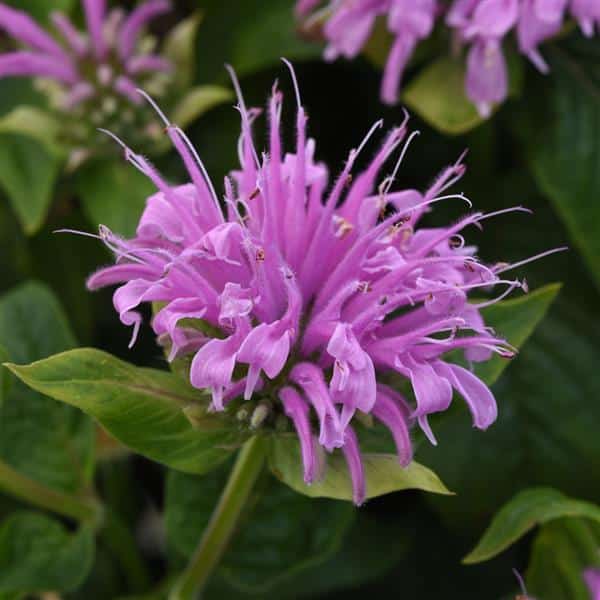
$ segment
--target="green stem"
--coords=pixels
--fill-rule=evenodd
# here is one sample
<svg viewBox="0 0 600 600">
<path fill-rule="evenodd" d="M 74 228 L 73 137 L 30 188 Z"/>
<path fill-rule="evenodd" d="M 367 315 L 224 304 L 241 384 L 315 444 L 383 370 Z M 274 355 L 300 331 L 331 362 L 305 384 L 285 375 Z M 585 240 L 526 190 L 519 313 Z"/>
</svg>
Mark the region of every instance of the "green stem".
<svg viewBox="0 0 600 600">
<path fill-rule="evenodd" d="M 169 600 L 194 600 L 206 584 L 210 576 L 220 560 L 226 548 L 235 528 L 242 510 L 262 469 L 266 453 L 266 440 L 259 436 L 254 436 L 242 447 L 225 488 L 190 562 L 169 596 Z"/>
<path fill-rule="evenodd" d="M 4 462 L 0 461 L 0 489 L 30 504 L 82 522 L 91 522 L 97 524 L 101 518 L 101 506 L 92 498 L 85 498 L 57 491 L 47 487 L 20 473 Z"/>
</svg>

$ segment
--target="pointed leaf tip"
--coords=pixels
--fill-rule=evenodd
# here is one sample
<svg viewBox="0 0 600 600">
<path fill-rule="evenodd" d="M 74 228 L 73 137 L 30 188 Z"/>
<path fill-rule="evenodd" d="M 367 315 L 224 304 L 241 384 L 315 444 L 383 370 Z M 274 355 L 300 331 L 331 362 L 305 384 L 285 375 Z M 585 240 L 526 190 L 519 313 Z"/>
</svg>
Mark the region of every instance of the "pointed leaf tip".
<svg viewBox="0 0 600 600">
<path fill-rule="evenodd" d="M 499 554 L 536 526 L 563 517 L 583 517 L 600 523 L 600 507 L 590 503 L 569 498 L 553 488 L 545 488 L 541 487 L 528 489 L 516 495 L 500 509 L 476 546 L 462 561 L 465 564 L 473 564 L 485 561 Z"/>
</svg>

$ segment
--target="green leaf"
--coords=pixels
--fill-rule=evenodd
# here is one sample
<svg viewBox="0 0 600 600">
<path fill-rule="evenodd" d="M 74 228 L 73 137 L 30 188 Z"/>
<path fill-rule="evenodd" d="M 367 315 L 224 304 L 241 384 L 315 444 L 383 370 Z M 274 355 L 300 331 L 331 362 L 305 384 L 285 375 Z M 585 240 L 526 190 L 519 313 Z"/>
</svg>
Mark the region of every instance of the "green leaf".
<svg viewBox="0 0 600 600">
<path fill-rule="evenodd" d="M 478 544 L 462 561 L 467 564 L 471 564 L 487 560 L 495 556 L 510 546 L 534 527 L 562 517 L 583 517 L 591 519 L 600 524 L 600 507 L 590 503 L 572 499 L 551 488 L 533 488 L 522 492 L 516 496 L 503 507 L 495 517 Z"/>
<path fill-rule="evenodd" d="M 12 382 L 12 378 L 6 369 L 0 369 L 0 409 L 6 397 L 7 397 L 10 391 Z M 0 346 L 0 364 L 4 363 L 9 359 L 8 352 L 3 348 L 5 347 Z"/>
<path fill-rule="evenodd" d="M 499 408 L 499 420 L 484 433 L 473 428 L 466 410 L 455 411 L 433 425 L 440 445 L 436 448 L 424 443 L 418 448 L 417 458 L 435 470 L 460 495 L 460 500 L 450 499 L 443 504 L 430 500 L 444 516 L 447 523 L 458 529 L 479 528 L 499 506 L 523 487 L 534 485 L 548 485 L 562 489 L 571 495 L 591 498 L 600 493 L 600 479 L 597 468 L 600 451 L 600 440 L 595 433 L 595 424 L 600 418 L 600 405 L 592 400 L 600 395 L 600 381 L 597 375 L 600 333 L 596 317 L 585 308 L 582 297 L 576 291 L 574 299 L 562 298 L 500 380 L 495 390 Z"/>
<path fill-rule="evenodd" d="M 561 284 L 549 284 L 526 295 L 497 303 L 481 311 L 487 326 L 491 326 L 500 336 L 508 340 L 513 347 L 520 348 L 524 344 L 544 317 L 561 288 Z M 490 360 L 476 365 L 475 370 L 476 374 L 489 385 L 494 384 L 510 362 L 497 355 Z"/>
<path fill-rule="evenodd" d="M 61 159 L 50 153 L 38 140 L 26 135 L 2 133 L 0 137 L 0 185 L 8 195 L 13 209 L 27 234 L 33 234 L 40 228 L 44 221 L 52 199 L 53 188 L 58 177 L 61 165 Z"/>
<path fill-rule="evenodd" d="M 322 479 L 309 486 L 304 483 L 299 444 L 294 436 L 279 436 L 273 439 L 272 451 L 269 458 L 270 468 L 276 477 L 296 491 L 312 498 L 323 497 L 344 500 L 353 500 L 352 485 L 346 461 L 339 451 L 327 457 L 324 475 Z M 363 453 L 362 457 L 365 474 L 367 499 L 406 489 L 416 489 L 441 494 L 451 494 L 434 472 L 414 461 L 407 467 L 400 466 L 396 455 L 388 454 Z"/>
<path fill-rule="evenodd" d="M 577 40 L 561 48 L 555 47 L 546 52 L 550 63 L 552 76 L 544 80 L 544 84 L 530 90 L 522 107 L 522 119 L 516 122 L 535 176 L 542 192 L 551 200 L 558 214 L 564 222 L 575 245 L 581 252 L 596 281 L 596 285 L 600 285 L 600 204 L 594 200 L 600 197 L 600 112 L 598 108 L 600 101 L 600 72 L 597 67 L 600 60 L 600 49 L 595 41 Z"/>
<path fill-rule="evenodd" d="M 74 534 L 67 531 L 64 526 L 57 521 L 38 513 L 22 511 L 14 514 L 3 522 L 0 532 L 0 593 L 38 593 L 50 590 L 55 591 L 68 591 L 77 587 L 86 577 L 92 566 L 94 554 L 94 539 L 92 529 L 84 526 Z"/>
<path fill-rule="evenodd" d="M 530 561 L 526 576 L 528 591 L 536 597 L 546 600 L 590 600 L 589 592 L 582 576 L 584 569 L 591 567 L 600 567 L 600 524 L 584 519 L 571 518 L 556 520 L 544 526 L 534 540 Z"/>
<path fill-rule="evenodd" d="M 94 442 L 93 423 L 79 411 L 57 403 L 34 392 L 16 380 L 0 409 L 0 458 L 21 472 L 50 487 L 64 491 L 75 491 L 88 482 L 92 474 Z M 29 362 L 74 346 L 75 340 L 61 307 L 51 292 L 43 285 L 36 283 L 27 283 L 0 297 L 0 344 L 5 348 L 11 360 L 21 362 Z"/>
<path fill-rule="evenodd" d="M 190 86 L 193 80 L 196 63 L 195 48 L 195 43 L 198 29 L 203 17 L 198 13 L 196 13 L 191 16 L 179 22 L 169 33 L 166 37 L 163 47 L 162 54 L 176 66 L 175 78 L 175 86 L 182 88 L 186 88 Z"/>
<path fill-rule="evenodd" d="M 7 0 L 6 3 L 26 12 L 39 21 L 43 23 L 49 21 L 49 17 L 52 11 L 69 12 L 75 3 L 75 0 Z"/>
<path fill-rule="evenodd" d="M 74 177 L 75 188 L 81 197 L 83 210 L 90 221 L 95 227 L 102 223 L 118 234 L 125 237 L 133 236 L 146 203 L 146 199 L 156 191 L 150 180 L 128 163 L 111 160 L 90 162 L 80 169 Z"/>
<path fill-rule="evenodd" d="M 349 504 L 328 500 L 312 500 L 294 492 L 271 477 L 266 476 L 250 501 L 250 505 L 216 573 L 235 589 L 256 594 L 265 594 L 275 586 L 328 559 L 338 550 L 343 535 L 353 519 L 354 511 Z M 192 554 L 226 483 L 230 465 L 203 477 L 195 477 L 170 471 L 167 481 L 166 522 L 169 542 L 184 556 L 188 557 Z"/>
<path fill-rule="evenodd" d="M 339 548 L 330 558 L 294 572 L 286 572 L 286 576 L 280 578 L 268 591 L 268 597 L 280 600 L 304 598 L 321 598 L 336 590 L 353 589 L 379 578 L 402 560 L 409 549 L 414 534 L 411 524 L 414 514 L 406 515 L 399 519 L 378 514 L 374 515 L 359 509 L 355 514 L 354 522 L 345 532 Z M 230 600 L 246 600 L 265 597 L 264 593 L 254 593 L 250 590 L 244 591 L 234 586 L 227 578 L 227 572 L 218 571 L 210 582 L 204 594 L 207 600 L 226 598 Z M 323 501 L 309 500 L 303 499 L 313 507 Z M 311 525 L 319 529 L 325 529 L 327 525 L 316 523 Z M 298 532 L 296 535 L 302 539 L 306 538 Z M 298 498 L 303 496 L 293 494 Z"/>
<path fill-rule="evenodd" d="M 454 135 L 466 132 L 480 124 L 484 120 L 478 113 L 475 107 L 467 97 L 465 91 L 465 70 L 463 58 L 443 57 L 430 64 L 419 72 L 406 87 L 402 96 L 408 107 L 418 114 L 428 123 L 444 133 Z"/>
<path fill-rule="evenodd" d="M 61 128 L 61 124 L 57 119 L 47 112 L 40 108 L 33 106 L 24 106 L 22 105 L 15 108 L 0 119 L 0 134 L 21 134 L 40 142 L 51 155 L 55 155 L 58 159 L 67 152 L 57 141 Z"/>
<path fill-rule="evenodd" d="M 466 69 L 464 56 L 458 57 L 442 56 L 421 69 L 405 88 L 402 97 L 408 106 L 429 124 L 443 133 L 453 135 L 465 133 L 482 123 L 485 119 L 481 117 L 473 104 L 466 95 L 465 86 Z M 522 59 L 510 51 L 507 58 L 510 75 L 510 95 L 518 94 L 522 84 L 523 74 Z"/>
<path fill-rule="evenodd" d="M 179 377 L 164 371 L 136 367 L 99 350 L 83 348 L 59 354 L 26 366 L 9 365 L 10 369 L 23 381 L 34 389 L 63 402 L 77 407 L 97 419 L 113 436 L 136 452 L 176 469 L 193 473 L 204 473 L 226 459 L 243 439 L 243 434 L 234 429 L 220 416 L 194 413 L 194 426 L 183 412 L 194 406 L 201 410 L 207 403 L 201 393 Z"/>
<path fill-rule="evenodd" d="M 54 294 L 45 286 L 36 282 L 27 282 L 0 297 L 0 342 L 5 348 L 12 360 L 20 362 L 33 361 L 76 345 L 76 340 L 62 309 Z"/>
<path fill-rule="evenodd" d="M 261 0 L 248 0 L 236 4 L 234 11 L 228 3 L 218 0 L 206 0 L 202 6 L 205 16 L 205 22 L 211 25 L 202 29 L 198 38 L 197 54 L 200 58 L 198 66 L 198 75 L 204 81 L 226 80 L 226 74 L 223 67 L 224 62 L 233 64 L 239 77 L 253 73 L 272 65 L 280 63 L 280 57 L 285 57 L 292 61 L 315 57 L 322 52 L 319 45 L 302 41 L 297 33 L 292 0 L 272 0 L 268 3 Z"/>
<path fill-rule="evenodd" d="M 171 115 L 172 121 L 182 128 L 184 128 L 205 112 L 233 98 L 232 92 L 225 88 L 214 85 L 206 85 L 193 88 L 184 95 L 174 109 Z"/>
</svg>

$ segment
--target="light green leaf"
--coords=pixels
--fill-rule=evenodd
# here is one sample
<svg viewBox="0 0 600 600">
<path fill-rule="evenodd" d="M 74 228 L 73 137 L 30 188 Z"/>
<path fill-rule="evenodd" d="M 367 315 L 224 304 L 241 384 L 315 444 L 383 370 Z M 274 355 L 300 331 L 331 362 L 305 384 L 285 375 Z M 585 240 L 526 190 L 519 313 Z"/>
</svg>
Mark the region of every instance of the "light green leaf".
<svg viewBox="0 0 600 600">
<path fill-rule="evenodd" d="M 22 511 L 14 514 L 3 522 L 0 532 L 0 593 L 38 593 L 46 591 L 68 591 L 74 589 L 84 580 L 91 568 L 94 556 L 94 538 L 91 528 L 83 527 L 73 535 L 58 521 L 37 513 Z"/>
<path fill-rule="evenodd" d="M 74 177 L 75 188 L 81 197 L 83 210 L 92 224 L 96 227 L 100 224 L 105 225 L 118 234 L 125 237 L 133 236 L 148 197 L 157 191 L 150 180 L 128 163 L 111 160 L 91 162 L 80 168 Z"/>
<path fill-rule="evenodd" d="M 171 30 L 165 39 L 162 54 L 176 66 L 175 79 L 175 84 L 177 87 L 186 88 L 190 86 L 194 78 L 196 62 L 195 48 L 196 44 L 196 37 L 202 18 L 202 14 L 196 13 L 180 22 Z"/>
<path fill-rule="evenodd" d="M 50 114 L 42 109 L 34 106 L 25 106 L 21 105 L 16 107 L 12 111 L 0 118 L 0 134 L 21 134 L 40 142 L 50 154 L 60 158 L 66 155 L 66 151 L 57 141 L 61 128 L 60 122 Z"/>
<path fill-rule="evenodd" d="M 243 435 L 220 416 L 195 414 L 194 425 L 185 417 L 184 410 L 197 406 L 200 411 L 208 404 L 200 392 L 178 377 L 168 372 L 136 367 L 99 350 L 83 348 L 59 354 L 26 366 L 9 365 L 10 369 L 23 381 L 34 389 L 63 402 L 78 407 L 98 420 L 114 437 L 133 450 L 176 469 L 193 473 L 207 472 L 228 457 L 243 439 Z"/>
<path fill-rule="evenodd" d="M 482 310 L 482 314 L 487 326 L 491 326 L 497 334 L 509 341 L 512 346 L 519 348 L 524 344 L 544 317 L 561 288 L 561 284 L 549 284 L 526 295 L 500 302 Z M 504 370 L 510 363 L 505 359 L 496 355 L 491 360 L 475 365 L 475 373 L 489 385 L 495 383 Z"/>
<path fill-rule="evenodd" d="M 338 550 L 343 536 L 353 519 L 354 512 L 350 504 L 328 500 L 313 500 L 298 494 L 268 475 L 259 484 L 248 509 L 216 573 L 236 589 L 257 594 L 265 594 L 275 586 L 326 560 Z M 226 483 L 230 464 L 208 475 L 196 477 L 175 472 L 169 472 L 166 496 L 166 522 L 169 541 L 184 557 L 191 556 Z"/>
<path fill-rule="evenodd" d="M 0 134 L 0 185 L 9 197 L 13 209 L 27 234 L 33 234 L 41 227 L 44 221 L 52 199 L 53 189 L 61 168 L 61 160 L 50 152 L 35 139 L 29 136 L 20 134 Z"/>
<path fill-rule="evenodd" d="M 451 135 L 462 134 L 472 129 L 484 121 L 466 94 L 465 87 L 466 68 L 464 56 L 456 57 L 442 56 L 421 69 L 405 88 L 401 96 L 408 106 L 428 123 L 443 133 Z M 511 96 L 518 95 L 522 86 L 523 74 L 522 59 L 515 52 L 507 51 L 507 58 L 510 80 L 509 92 Z"/>
<path fill-rule="evenodd" d="M 225 88 L 214 85 L 205 85 L 196 87 L 187 92 L 175 107 L 171 115 L 172 121 L 182 128 L 184 128 L 191 123 L 198 117 L 212 108 L 232 99 L 233 95 L 231 91 Z"/>
<path fill-rule="evenodd" d="M 495 556 L 510 546 L 534 527 L 562 517 L 583 517 L 591 519 L 600 524 L 600 507 L 590 503 L 571 499 L 556 490 L 549 488 L 534 488 L 521 492 L 512 499 L 499 511 L 475 548 L 464 558 L 463 563 L 470 564 L 485 561 Z"/>
<path fill-rule="evenodd" d="M 77 491 L 90 480 L 93 470 L 94 440 L 92 421 L 76 409 L 57 403 L 34 392 L 16 380 L 0 409 L 0 458 L 19 471 L 48 486 L 63 491 Z M 0 344 L 5 348 L 11 361 L 29 362 L 72 347 L 76 343 L 61 307 L 51 292 L 43 285 L 36 283 L 27 283 L 0 297 Z"/>
<path fill-rule="evenodd" d="M 275 476 L 296 491 L 310 497 L 323 497 L 344 500 L 353 500 L 352 485 L 346 461 L 339 451 L 327 457 L 325 470 L 323 478 L 309 486 L 304 483 L 301 457 L 297 439 L 292 436 L 280 436 L 273 439 L 273 445 L 269 460 L 270 467 Z M 393 492 L 408 489 L 416 489 L 441 494 L 451 494 L 434 472 L 414 461 L 407 467 L 400 466 L 397 456 L 389 454 L 363 453 L 362 458 L 364 467 L 366 484 L 366 498 L 372 498 Z"/>
<path fill-rule="evenodd" d="M 543 600 L 590 600 L 589 592 L 582 575 L 585 568 L 600 567 L 600 524 L 586 519 L 574 518 L 566 518 L 553 521 L 542 527 L 533 544 L 530 561 L 526 575 L 527 588 L 530 593 Z"/>
<path fill-rule="evenodd" d="M 426 122 L 444 133 L 454 135 L 466 132 L 475 127 L 484 120 L 478 113 L 475 107 L 467 97 L 465 91 L 465 70 L 463 58 L 443 57 L 430 64 L 419 72 L 405 88 L 402 97 L 410 109 L 421 116 Z"/>
</svg>

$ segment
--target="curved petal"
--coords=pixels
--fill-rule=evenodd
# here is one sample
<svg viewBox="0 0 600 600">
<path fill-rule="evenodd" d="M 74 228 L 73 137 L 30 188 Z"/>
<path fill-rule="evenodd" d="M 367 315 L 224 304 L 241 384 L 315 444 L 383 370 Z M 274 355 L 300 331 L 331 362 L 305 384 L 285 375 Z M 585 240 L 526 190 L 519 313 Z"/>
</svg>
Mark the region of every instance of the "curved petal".
<svg viewBox="0 0 600 600">
<path fill-rule="evenodd" d="M 309 484 L 313 482 L 317 473 L 317 461 L 308 414 L 309 414 L 309 409 L 307 404 L 296 390 L 290 387 L 285 387 L 280 391 L 279 396 L 283 404 L 286 415 L 293 421 L 299 440 L 301 449 L 304 472 L 304 479 L 305 483 Z"/>
</svg>

